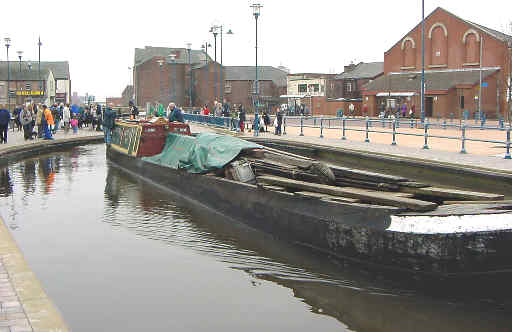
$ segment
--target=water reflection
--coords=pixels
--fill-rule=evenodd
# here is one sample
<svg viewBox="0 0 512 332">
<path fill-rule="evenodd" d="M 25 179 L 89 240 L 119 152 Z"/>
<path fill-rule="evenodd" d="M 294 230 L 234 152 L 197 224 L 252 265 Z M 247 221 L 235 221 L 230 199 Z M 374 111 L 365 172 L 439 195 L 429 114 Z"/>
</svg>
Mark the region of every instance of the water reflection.
<svg viewBox="0 0 512 332">
<path fill-rule="evenodd" d="M 103 146 L 77 148 L 18 162 L 0 170 L 0 212 L 9 225 L 23 226 L 15 232 L 21 246 L 43 277 L 42 281 L 67 318 L 75 323 L 74 330 L 84 329 L 91 320 L 87 308 L 99 316 L 102 308 L 106 319 L 113 322 L 109 329 L 115 331 L 121 321 L 133 326 L 131 330 L 136 330 L 135 324 L 147 324 L 146 331 L 156 330 L 156 320 L 163 326 L 169 323 L 169 313 L 178 311 L 190 303 L 174 303 L 180 294 L 168 291 L 174 285 L 153 271 L 165 272 L 160 266 L 175 262 L 162 247 L 179 248 L 203 258 L 187 263 L 200 265 L 199 270 L 209 261 L 223 262 L 229 271 L 244 271 L 240 275 L 248 276 L 255 293 L 245 293 L 228 278 L 226 294 L 209 290 L 212 286 L 182 281 L 194 275 L 182 275 L 176 288 L 184 288 L 185 298 L 191 298 L 191 309 L 205 300 L 205 292 L 226 297 L 209 305 L 219 309 L 236 311 L 230 302 L 241 293 L 245 295 L 239 306 L 248 306 L 246 315 L 269 320 L 275 331 L 282 331 L 293 323 L 279 316 L 292 312 L 292 303 L 302 301 L 305 308 L 293 311 L 296 321 L 314 323 L 317 330 L 388 331 L 508 331 L 512 325 L 510 296 L 494 297 L 474 295 L 473 290 L 462 296 L 445 286 L 431 287 L 422 284 L 421 280 L 415 283 L 340 261 L 282 241 L 159 189 L 115 167 L 106 164 Z M 191 318 L 220 324 L 236 318 L 199 311 L 188 316 L 172 318 L 183 325 Z M 164 299 L 150 298 L 147 302 L 134 296 L 140 302 L 132 303 L 129 296 L 143 288 L 142 294 L 147 296 L 149 286 L 158 288 Z M 268 282 L 288 290 L 287 295 L 278 295 L 279 289 L 274 289 L 264 298 L 253 302 L 253 297 L 263 292 Z M 273 315 L 260 308 L 270 306 L 278 300 L 285 304 L 275 316 L 265 317 L 257 312 Z M 226 275 L 208 265 L 203 283 Z M 160 244 L 152 253 L 164 253 L 155 259 L 145 256 L 148 244 Z M 141 320 L 146 311 L 159 313 L 154 322 Z M 108 298 L 110 289 L 118 289 L 123 298 Z M 171 266 L 172 274 L 182 274 L 186 268 Z M 256 330 L 244 325 L 224 331 Z M 51 210 L 53 224 L 40 216 Z M 133 251 L 134 238 L 142 240 L 136 246 L 142 251 Z M 123 281 L 133 274 L 138 284 Z M 140 309 L 140 303 L 150 303 L 154 306 Z M 321 320 L 302 318 L 308 314 Z M 298 327 L 295 332 L 309 330 Z M 168 306 L 170 311 L 158 311 Z M 243 314 L 241 309 L 234 316 Z"/>
<path fill-rule="evenodd" d="M 437 289 L 431 289 L 420 280 L 412 285 L 387 279 L 391 275 L 377 273 L 323 256 L 301 248 L 278 241 L 267 235 L 205 209 L 171 194 L 162 191 L 114 167 L 109 167 L 105 192 L 107 207 L 115 206 L 120 216 L 111 211 L 105 215 L 104 221 L 131 230 L 143 237 L 188 248 L 230 264 L 231 268 L 242 270 L 258 279 L 272 281 L 292 290 L 295 297 L 300 298 L 311 307 L 311 312 L 336 318 L 340 323 L 355 331 L 508 331 L 512 323 L 507 299 L 488 299 L 484 294 L 484 299 L 466 293 L 463 297 L 457 296 L 445 285 L 430 285 Z"/>
</svg>

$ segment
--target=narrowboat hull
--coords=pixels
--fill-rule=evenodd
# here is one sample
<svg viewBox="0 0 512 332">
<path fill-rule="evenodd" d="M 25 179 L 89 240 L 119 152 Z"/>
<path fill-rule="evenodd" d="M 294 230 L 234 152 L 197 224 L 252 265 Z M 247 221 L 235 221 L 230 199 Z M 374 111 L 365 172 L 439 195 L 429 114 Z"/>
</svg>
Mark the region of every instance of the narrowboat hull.
<svg viewBox="0 0 512 332">
<path fill-rule="evenodd" d="M 397 208 L 362 204 L 322 201 L 298 196 L 289 193 L 268 190 L 256 185 L 238 182 L 215 176 L 194 174 L 144 161 L 140 158 L 127 155 L 112 145 L 107 147 L 107 158 L 115 165 L 158 186 L 178 194 L 188 200 L 193 201 L 252 227 L 284 240 L 313 248 L 333 256 L 360 262 L 366 265 L 386 269 L 444 277 L 464 277 L 478 275 L 512 274 L 512 229 L 491 231 L 440 233 L 435 234 L 395 231 L 391 227 L 401 210 Z"/>
</svg>

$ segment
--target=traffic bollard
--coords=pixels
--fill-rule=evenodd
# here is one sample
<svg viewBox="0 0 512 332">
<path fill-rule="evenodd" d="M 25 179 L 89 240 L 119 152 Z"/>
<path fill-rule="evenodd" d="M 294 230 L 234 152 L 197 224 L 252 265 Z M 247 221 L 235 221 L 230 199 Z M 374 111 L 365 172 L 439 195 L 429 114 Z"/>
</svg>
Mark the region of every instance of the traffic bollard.
<svg viewBox="0 0 512 332">
<path fill-rule="evenodd" d="M 504 158 L 507 159 L 512 159 L 511 157 L 510 150 L 511 143 L 510 130 L 511 130 L 510 127 L 507 130 L 507 135 L 506 133 L 507 138 L 506 145 L 506 153 Z"/>
<path fill-rule="evenodd" d="M 344 116 L 343 115 L 342 122 L 342 138 L 340 139 L 345 140 L 346 140 L 346 136 L 345 134 L 346 130 L 345 126 L 346 128 L 346 120 Z"/>
<path fill-rule="evenodd" d="M 367 116 L 366 119 L 365 127 L 366 127 L 365 133 L 366 135 L 365 142 L 368 143 L 370 142 L 369 137 L 369 120 Z"/>
<path fill-rule="evenodd" d="M 466 136 L 466 127 L 465 122 L 462 126 L 462 135 L 461 137 L 462 145 L 460 153 L 463 154 L 467 154 L 465 146 Z"/>
<path fill-rule="evenodd" d="M 300 122 L 300 136 L 304 136 L 303 131 L 303 124 L 304 120 L 302 116 L 301 115 Z"/>
<path fill-rule="evenodd" d="M 428 122 L 428 118 L 426 122 L 424 122 L 424 144 L 423 149 L 429 149 L 428 144 L 428 129 L 429 125 Z"/>
<path fill-rule="evenodd" d="M 443 129 L 446 129 L 447 127 L 446 118 L 444 118 L 443 123 Z"/>
<path fill-rule="evenodd" d="M 392 141 L 391 145 L 396 145 L 396 120 L 394 120 L 392 126 L 393 124 L 392 130 L 393 128 L 392 137 Z"/>
<path fill-rule="evenodd" d="M 320 138 L 321 138 L 325 137 L 323 135 L 323 120 L 321 117 L 320 122 Z"/>
<path fill-rule="evenodd" d="M 281 134 L 286 135 L 286 117 L 283 117 L 283 133 Z"/>
</svg>

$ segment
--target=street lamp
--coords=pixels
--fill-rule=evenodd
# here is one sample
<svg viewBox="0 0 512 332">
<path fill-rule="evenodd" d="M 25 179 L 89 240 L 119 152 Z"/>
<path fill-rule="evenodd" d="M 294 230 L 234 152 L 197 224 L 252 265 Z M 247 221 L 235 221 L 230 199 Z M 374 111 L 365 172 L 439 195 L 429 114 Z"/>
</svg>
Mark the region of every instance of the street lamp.
<svg viewBox="0 0 512 332">
<path fill-rule="evenodd" d="M 218 26 L 215 25 L 210 28 L 210 32 L 214 35 L 214 59 L 215 63 L 217 62 L 217 53 L 216 46 L 217 44 L 216 39 L 219 32 L 218 30 Z M 218 93 L 217 70 L 217 65 L 216 63 L 215 66 L 214 71 L 215 89 L 215 100 L 218 100 Z"/>
<path fill-rule="evenodd" d="M 187 43 L 188 60 L 189 70 L 189 107 L 192 107 L 192 76 L 191 57 L 191 43 Z"/>
<path fill-rule="evenodd" d="M 162 69 L 164 62 L 163 58 L 156 61 L 159 65 L 160 71 L 160 76 L 159 74 L 160 80 L 160 94 L 159 101 L 161 104 L 163 97 L 163 92 L 162 75 Z"/>
<path fill-rule="evenodd" d="M 210 43 L 206 42 L 205 43 L 201 45 L 201 48 L 204 53 L 205 51 L 205 63 L 208 64 L 208 48 L 212 46 Z"/>
<path fill-rule="evenodd" d="M 11 39 L 8 37 L 4 38 L 4 39 L 7 52 L 7 68 L 8 78 L 7 91 L 8 107 L 9 112 L 10 110 L 10 75 L 9 56 L 9 48 L 11 44 Z"/>
<path fill-rule="evenodd" d="M 171 53 L 169 55 L 172 65 L 173 63 L 174 71 L 172 87 L 173 86 L 171 97 L 171 101 L 175 103 L 176 104 L 178 104 L 176 99 L 177 99 L 177 75 L 176 57 L 176 53 Z"/>
<path fill-rule="evenodd" d="M 19 77 L 16 81 L 16 90 L 19 90 L 18 85 L 18 83 L 21 79 L 21 62 L 23 53 L 24 52 L 20 50 L 18 51 L 17 52 L 19 60 Z M 19 100 L 16 100 L 16 104 L 19 104 L 18 101 Z M 18 99 L 18 97 L 15 98 Z M 21 96 L 20 99 L 22 98 Z"/>
<path fill-rule="evenodd" d="M 38 43 L 38 69 L 39 87 L 39 91 L 44 91 L 44 89 L 41 78 L 41 48 L 42 44 L 39 36 Z M 44 94 L 39 94 L 41 100 Z"/>
<path fill-rule="evenodd" d="M 421 101 L 421 121 L 424 122 L 425 120 L 425 27 L 424 6 L 424 0 L 422 0 L 422 22 L 421 26 L 422 42 L 422 61 L 421 82 L 421 91 L 420 95 Z"/>
<path fill-rule="evenodd" d="M 253 13 L 255 20 L 255 28 L 256 26 L 255 32 L 256 36 L 255 43 L 255 98 L 254 102 L 256 106 L 256 111 L 257 113 L 259 102 L 259 92 L 258 71 L 258 19 L 260 15 L 260 11 L 263 6 L 261 4 L 257 3 L 249 6 L 253 8 Z"/>
<path fill-rule="evenodd" d="M 223 104 L 224 100 L 224 91 L 223 70 L 223 25 L 221 24 L 219 25 L 213 25 L 211 29 L 211 30 L 214 34 L 214 38 L 220 31 L 220 43 L 221 41 L 220 50 L 220 57 L 221 55 L 220 64 L 221 65 L 220 76 L 221 90 L 220 99 Z M 226 34 L 230 35 L 234 34 L 231 29 L 229 29 Z M 216 92 L 217 94 L 217 89 Z"/>
</svg>

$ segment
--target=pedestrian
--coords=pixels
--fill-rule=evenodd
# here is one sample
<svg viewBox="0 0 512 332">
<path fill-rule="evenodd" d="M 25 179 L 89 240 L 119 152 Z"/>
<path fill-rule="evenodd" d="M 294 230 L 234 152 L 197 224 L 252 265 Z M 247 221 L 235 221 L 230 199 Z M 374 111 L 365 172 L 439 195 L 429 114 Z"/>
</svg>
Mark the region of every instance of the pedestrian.
<svg viewBox="0 0 512 332">
<path fill-rule="evenodd" d="M 277 135 L 281 136 L 282 125 L 283 119 L 283 115 L 282 113 L 278 108 L 276 117 L 277 121 Z"/>
<path fill-rule="evenodd" d="M 11 116 L 11 115 L 9 111 L 4 105 L 0 106 L 0 143 L 5 144 L 7 143 L 7 138 L 9 123 Z"/>
<path fill-rule="evenodd" d="M 349 108 L 349 115 L 350 117 L 354 117 L 354 115 L 355 107 L 353 103 L 350 103 Z"/>
<path fill-rule="evenodd" d="M 79 120 L 78 122 L 77 115 L 73 115 L 73 116 L 70 122 L 71 126 L 73 130 L 73 134 L 77 134 L 78 132 Z"/>
<path fill-rule="evenodd" d="M 24 134 L 24 138 L 25 140 L 32 139 L 32 128 L 33 116 L 32 111 L 30 105 L 27 107 L 28 106 L 23 106 L 23 108 L 20 114 L 19 119 L 20 122 L 23 128 Z"/>
<path fill-rule="evenodd" d="M 138 109 L 134 104 L 134 102 L 130 100 L 129 103 L 130 114 L 130 119 L 135 120 L 137 117 L 139 113 Z"/>
<path fill-rule="evenodd" d="M 169 122 L 177 121 L 178 122 L 185 123 L 184 118 L 182 110 L 177 107 L 176 107 L 175 103 L 171 102 L 169 105 L 170 109 Z"/>
<path fill-rule="evenodd" d="M 107 145 L 110 145 L 112 132 L 115 126 L 115 120 L 117 116 L 116 112 L 112 109 L 112 105 L 110 103 L 106 109 L 104 113 L 103 120 L 103 124 L 104 140 Z"/>
<path fill-rule="evenodd" d="M 270 126 L 270 122 L 271 122 L 270 118 L 267 112 L 265 110 L 263 117 L 264 122 L 265 132 L 268 132 L 268 126 Z"/>
<path fill-rule="evenodd" d="M 55 125 L 51 110 L 45 105 L 43 105 L 43 110 L 42 121 L 44 133 L 44 139 L 47 140 L 51 140 L 55 139 L 52 136 L 51 128 Z"/>
<path fill-rule="evenodd" d="M 243 132 L 244 132 L 246 117 L 246 112 L 242 104 L 240 104 L 239 107 L 239 119 L 240 131 Z"/>
<path fill-rule="evenodd" d="M 96 131 L 102 131 L 101 127 L 102 119 L 102 109 L 100 104 L 98 104 L 96 108 Z"/>
<path fill-rule="evenodd" d="M 413 104 L 410 109 L 409 114 L 409 116 L 411 119 L 414 118 L 415 114 L 415 105 Z"/>
<path fill-rule="evenodd" d="M 14 122 L 19 132 L 20 130 L 21 132 L 22 126 L 20 120 L 20 115 L 22 110 L 22 106 L 17 106 L 14 111 L 13 114 L 14 118 Z"/>
<path fill-rule="evenodd" d="M 63 113 L 62 117 L 64 125 L 64 129 L 65 133 L 68 133 L 70 124 L 71 116 L 69 105 L 70 104 L 66 104 L 66 105 L 63 109 Z"/>
</svg>

